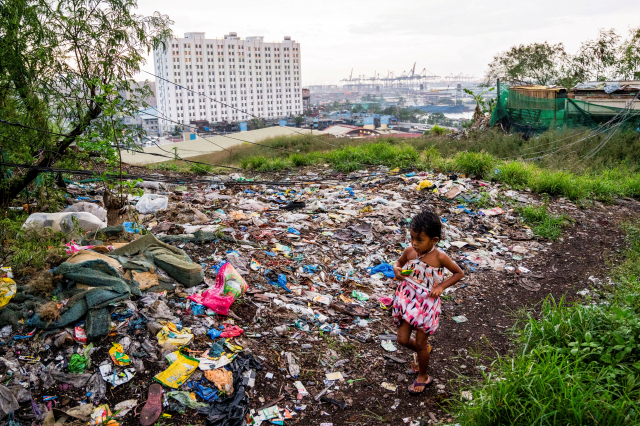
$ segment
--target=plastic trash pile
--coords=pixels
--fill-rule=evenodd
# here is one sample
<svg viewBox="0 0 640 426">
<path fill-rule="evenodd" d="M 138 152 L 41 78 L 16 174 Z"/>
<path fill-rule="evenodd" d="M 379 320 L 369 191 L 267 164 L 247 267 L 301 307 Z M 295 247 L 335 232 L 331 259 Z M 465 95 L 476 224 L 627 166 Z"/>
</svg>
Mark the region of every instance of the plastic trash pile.
<svg viewBox="0 0 640 426">
<path fill-rule="evenodd" d="M 160 418 L 176 424 L 285 424 L 297 419 L 317 419 L 325 424 L 341 424 L 340 412 L 347 412 L 358 392 L 396 392 L 397 385 L 387 378 L 384 382 L 356 362 L 360 357 L 372 365 L 408 362 L 397 355 L 389 312 L 396 285 L 391 265 L 407 246 L 410 217 L 427 207 L 440 213 L 446 231 L 438 246 L 462 266 L 469 277 L 488 269 L 509 274 L 529 274 L 528 261 L 544 248 L 504 202 L 535 204 L 533 197 L 495 185 L 451 175 L 373 173 L 342 182 L 336 179 L 303 185 L 254 184 L 238 175 L 192 184 L 140 183 L 146 195 L 128 198 L 133 213 L 124 225 L 109 228 L 100 201 L 88 195 L 101 189 L 91 182 L 68 185 L 70 206 L 63 214 L 34 213 L 24 226 L 49 227 L 71 234 L 81 232 L 66 248 L 68 256 L 54 268 L 14 281 L 5 267 L 0 288 L 0 416 L 17 424 L 64 424 L 79 420 L 91 424 L 155 424 Z M 33 285 L 45 274 L 55 287 L 50 293 L 35 291 Z M 298 176 L 298 180 L 317 180 L 322 174 Z M 455 322 L 468 321 L 465 316 L 457 316 Z M 455 289 L 465 288 L 468 278 Z"/>
</svg>

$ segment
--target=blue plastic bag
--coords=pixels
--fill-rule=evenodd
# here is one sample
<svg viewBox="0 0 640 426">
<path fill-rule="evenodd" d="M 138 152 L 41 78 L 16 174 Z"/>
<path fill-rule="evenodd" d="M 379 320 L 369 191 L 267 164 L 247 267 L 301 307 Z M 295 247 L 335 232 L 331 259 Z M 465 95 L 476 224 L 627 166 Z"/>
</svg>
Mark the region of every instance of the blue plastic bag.
<svg viewBox="0 0 640 426">
<path fill-rule="evenodd" d="M 274 286 L 277 286 L 283 288 L 288 292 L 292 291 L 287 288 L 287 280 L 286 276 L 282 273 L 278 275 L 278 281 L 276 282 L 272 281 L 267 275 L 271 270 L 266 268 L 265 273 L 265 277 L 268 283 Z"/>
<path fill-rule="evenodd" d="M 207 333 L 207 335 L 212 339 L 214 339 L 219 338 L 223 331 L 215 328 L 211 328 Z"/>
<path fill-rule="evenodd" d="M 318 272 L 319 268 L 320 269 L 318 265 L 303 265 L 303 272 L 309 274 Z"/>
<path fill-rule="evenodd" d="M 142 227 L 143 226 L 134 222 L 124 222 L 123 225 L 127 233 L 140 233 L 140 231 Z"/>
<path fill-rule="evenodd" d="M 194 316 L 199 315 L 204 315 L 205 313 L 206 308 L 204 305 L 198 304 L 193 303 L 191 306 L 192 313 Z"/>
<path fill-rule="evenodd" d="M 391 265 L 387 263 L 382 263 L 374 267 L 366 268 L 369 272 L 371 276 L 377 273 L 381 272 L 388 278 L 393 278 L 395 277 L 395 273 L 393 269 L 392 265 Z"/>
<path fill-rule="evenodd" d="M 218 397 L 217 389 L 214 390 L 213 388 L 205 386 L 201 383 L 207 379 L 202 379 L 201 382 L 192 381 L 188 382 L 188 386 L 191 388 L 194 393 L 207 402 L 211 402 L 215 401 Z"/>
</svg>

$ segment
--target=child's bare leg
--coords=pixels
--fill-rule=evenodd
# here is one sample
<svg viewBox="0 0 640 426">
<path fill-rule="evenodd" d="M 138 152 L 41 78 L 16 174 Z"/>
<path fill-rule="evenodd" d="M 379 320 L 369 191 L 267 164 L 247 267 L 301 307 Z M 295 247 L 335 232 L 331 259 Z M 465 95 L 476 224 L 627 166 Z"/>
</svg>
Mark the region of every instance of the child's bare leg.
<svg viewBox="0 0 640 426">
<path fill-rule="evenodd" d="M 430 346 L 428 343 L 428 335 L 421 330 L 417 330 L 415 342 L 417 349 L 417 355 L 419 372 L 415 382 L 424 383 L 429 383 L 430 378 L 428 374 L 428 370 L 430 358 Z M 411 384 L 411 390 L 415 392 L 421 392 L 424 388 L 424 386 L 418 386 L 414 387 Z"/>
<path fill-rule="evenodd" d="M 397 343 L 413 351 L 417 352 L 417 348 L 415 338 L 410 337 L 414 328 L 407 321 L 403 320 L 401 324 L 397 330 Z"/>
</svg>

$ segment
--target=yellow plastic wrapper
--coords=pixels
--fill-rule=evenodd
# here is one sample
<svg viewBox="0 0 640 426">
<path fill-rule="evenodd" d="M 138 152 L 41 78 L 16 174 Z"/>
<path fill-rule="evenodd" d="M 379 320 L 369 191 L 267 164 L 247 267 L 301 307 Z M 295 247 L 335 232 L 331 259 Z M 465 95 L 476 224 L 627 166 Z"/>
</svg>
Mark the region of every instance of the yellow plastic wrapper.
<svg viewBox="0 0 640 426">
<path fill-rule="evenodd" d="M 122 346 L 118 343 L 112 343 L 112 346 L 109 351 L 110 356 L 113 361 L 115 365 L 122 366 L 126 366 L 130 364 L 130 358 L 125 354 Z"/>
<path fill-rule="evenodd" d="M 186 345 L 191 342 L 194 336 L 188 328 L 184 328 L 180 331 L 178 331 L 176 325 L 170 322 L 166 322 L 162 328 L 157 334 L 158 343 L 161 345 L 167 342 L 177 346 L 181 346 Z"/>
<path fill-rule="evenodd" d="M 16 293 L 17 288 L 15 282 L 10 278 L 0 278 L 0 307 L 4 306 L 13 298 Z"/>
<path fill-rule="evenodd" d="M 423 180 L 417 185 L 416 190 L 420 191 L 426 189 L 427 189 L 433 186 L 433 183 L 429 180 Z"/>
<path fill-rule="evenodd" d="M 199 365 L 199 361 L 182 353 L 178 352 L 175 359 L 166 370 L 157 374 L 153 379 L 164 385 L 176 389 L 186 382 Z"/>
</svg>

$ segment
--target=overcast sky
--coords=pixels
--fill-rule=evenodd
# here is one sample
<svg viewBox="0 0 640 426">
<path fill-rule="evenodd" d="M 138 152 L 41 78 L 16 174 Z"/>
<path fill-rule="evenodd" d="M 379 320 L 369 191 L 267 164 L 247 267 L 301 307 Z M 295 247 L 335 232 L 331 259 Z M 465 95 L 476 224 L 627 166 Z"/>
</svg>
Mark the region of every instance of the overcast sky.
<svg viewBox="0 0 640 426">
<path fill-rule="evenodd" d="M 517 44 L 537 42 L 564 43 L 569 52 L 575 52 L 582 41 L 596 37 L 600 28 L 613 28 L 626 37 L 630 28 L 640 25 L 640 1 L 624 0 L 597 1 L 593 0 L 527 0 L 479 1 L 465 0 L 398 0 L 392 1 L 370 0 L 315 1 L 271 0 L 210 1 L 198 0 L 139 0 L 138 14 L 151 14 L 156 11 L 168 15 L 174 22 L 172 29 L 176 35 L 183 37 L 185 32 L 205 32 L 207 37 L 220 37 L 234 30 L 241 37 L 264 36 L 266 41 L 281 41 L 286 34 L 301 43 L 302 84 L 335 84 L 350 74 L 372 76 L 376 71 L 386 76 L 389 70 L 398 75 L 416 65 L 417 74 L 425 68 L 437 76 L 464 74 L 480 77 L 495 54 Z M 150 60 L 145 69 L 153 72 Z"/>
</svg>

